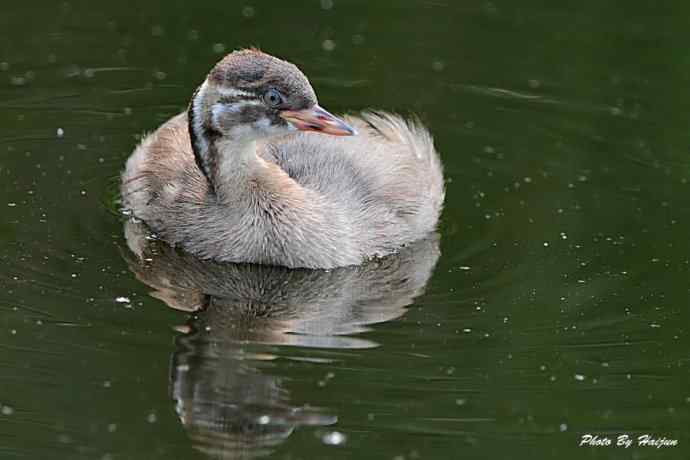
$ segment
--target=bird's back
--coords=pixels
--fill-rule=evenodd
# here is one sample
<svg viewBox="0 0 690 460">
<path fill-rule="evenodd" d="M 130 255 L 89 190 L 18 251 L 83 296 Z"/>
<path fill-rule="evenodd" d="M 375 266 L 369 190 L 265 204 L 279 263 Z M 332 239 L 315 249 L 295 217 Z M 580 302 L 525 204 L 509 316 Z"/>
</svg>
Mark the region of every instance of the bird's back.
<svg viewBox="0 0 690 460">
<path fill-rule="evenodd" d="M 300 133 L 273 140 L 261 151 L 264 158 L 276 163 L 292 178 L 304 187 L 316 191 L 339 206 L 345 212 L 349 212 L 353 223 L 357 224 L 362 234 L 369 236 L 369 243 L 379 247 L 373 252 L 386 254 L 388 246 L 398 246 L 422 237 L 435 228 L 444 199 L 444 184 L 441 163 L 429 132 L 420 124 L 391 114 L 366 112 L 359 116 L 345 117 L 346 121 L 357 129 L 359 135 L 348 137 L 325 136 L 313 133 Z"/>
</svg>

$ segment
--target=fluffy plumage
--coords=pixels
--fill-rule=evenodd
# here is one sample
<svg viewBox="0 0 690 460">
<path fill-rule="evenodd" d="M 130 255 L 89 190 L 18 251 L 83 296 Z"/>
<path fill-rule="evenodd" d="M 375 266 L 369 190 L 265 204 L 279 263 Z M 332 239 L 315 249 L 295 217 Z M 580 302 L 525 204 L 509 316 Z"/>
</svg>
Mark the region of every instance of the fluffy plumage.
<svg viewBox="0 0 690 460">
<path fill-rule="evenodd" d="M 418 122 L 405 120 L 395 115 L 371 112 L 345 118 L 358 132 L 357 136 L 339 137 L 310 132 L 289 132 L 284 120 L 271 121 L 273 112 L 268 111 L 264 121 L 253 112 L 242 115 L 251 118 L 244 126 L 238 121 L 228 123 L 233 110 L 226 109 L 221 120 L 214 111 L 222 94 L 258 94 L 267 86 L 278 86 L 291 97 L 289 109 L 315 104 L 316 100 L 306 78 L 294 66 L 256 51 L 243 51 L 239 58 L 227 57 L 212 70 L 204 84 L 208 87 L 195 113 L 193 100 L 189 113 L 204 120 L 190 122 L 187 112 L 175 116 L 143 140 L 128 160 L 122 179 L 122 203 L 166 241 L 200 257 L 222 261 L 258 263 L 291 267 L 326 268 L 358 264 L 367 258 L 386 255 L 434 230 L 442 207 L 444 192 L 442 169 L 430 135 Z M 190 136 L 198 138 L 205 128 L 212 134 L 202 138 L 209 147 L 201 152 Z M 241 143 L 245 132 L 263 131 L 254 142 Z M 199 160 L 207 161 L 206 172 Z"/>
</svg>

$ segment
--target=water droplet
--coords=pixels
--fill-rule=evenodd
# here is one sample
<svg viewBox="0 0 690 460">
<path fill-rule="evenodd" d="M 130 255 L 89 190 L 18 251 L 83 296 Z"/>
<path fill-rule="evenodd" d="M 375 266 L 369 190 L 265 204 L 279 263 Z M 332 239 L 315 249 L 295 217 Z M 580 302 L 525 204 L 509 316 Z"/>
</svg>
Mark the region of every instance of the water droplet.
<svg viewBox="0 0 690 460">
<path fill-rule="evenodd" d="M 337 431 L 335 431 L 324 434 L 321 439 L 323 443 L 327 445 L 331 445 L 335 446 L 344 444 L 346 441 L 346 437 L 344 434 Z"/>
<path fill-rule="evenodd" d="M 577 381 L 583 381 L 585 380 L 585 376 L 581 374 L 575 374 L 574 377 Z"/>
<path fill-rule="evenodd" d="M 445 65 L 444 61 L 440 60 L 434 60 L 432 63 L 432 69 L 437 72 L 440 72 L 444 70 L 445 69 Z"/>
<path fill-rule="evenodd" d="M 64 130 L 62 128 L 58 128 L 56 132 L 58 138 L 62 138 L 64 135 Z"/>
<path fill-rule="evenodd" d="M 159 37 L 163 36 L 165 32 L 164 31 L 163 27 L 160 25 L 154 25 L 151 29 L 151 35 L 155 37 Z"/>
<path fill-rule="evenodd" d="M 331 39 L 327 39 L 322 42 L 322 47 L 324 51 L 330 52 L 334 50 L 336 46 L 335 42 Z"/>
<path fill-rule="evenodd" d="M 565 423 L 561 423 L 559 426 L 559 430 L 562 432 L 563 432 L 567 431 L 568 427 L 569 426 Z"/>
<path fill-rule="evenodd" d="M 270 416 L 266 415 L 261 415 L 263 416 L 258 417 L 257 422 L 261 425 L 265 425 L 269 424 L 271 420 Z"/>
<path fill-rule="evenodd" d="M 2 407 L 0 410 L 1 414 L 6 416 L 10 416 L 14 414 L 14 409 L 10 406 L 6 405 L 2 405 Z"/>
<path fill-rule="evenodd" d="M 147 422 L 152 424 L 157 422 L 157 416 L 156 414 L 152 412 L 147 417 Z"/>
<path fill-rule="evenodd" d="M 242 10 L 242 15 L 247 18 L 249 18 L 254 17 L 255 13 L 255 9 L 251 6 L 244 6 Z"/>
</svg>

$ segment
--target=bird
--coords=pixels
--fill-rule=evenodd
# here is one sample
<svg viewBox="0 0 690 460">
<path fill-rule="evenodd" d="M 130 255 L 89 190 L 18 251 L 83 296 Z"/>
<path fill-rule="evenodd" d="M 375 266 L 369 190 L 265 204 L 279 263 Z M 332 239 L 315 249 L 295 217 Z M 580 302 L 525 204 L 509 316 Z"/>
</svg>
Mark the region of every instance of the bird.
<svg viewBox="0 0 690 460">
<path fill-rule="evenodd" d="M 391 254 L 436 230 L 445 195 L 443 168 L 430 133 L 415 116 L 406 118 L 384 111 L 365 110 L 357 115 L 335 116 L 320 106 L 308 78 L 293 64 L 253 48 L 233 51 L 217 62 L 193 94 L 187 110 L 173 117 L 142 139 L 127 161 L 121 177 L 121 200 L 124 213 L 144 222 L 158 238 L 197 257 L 222 262 L 276 265 L 291 268 L 324 269 L 355 265 Z"/>
</svg>

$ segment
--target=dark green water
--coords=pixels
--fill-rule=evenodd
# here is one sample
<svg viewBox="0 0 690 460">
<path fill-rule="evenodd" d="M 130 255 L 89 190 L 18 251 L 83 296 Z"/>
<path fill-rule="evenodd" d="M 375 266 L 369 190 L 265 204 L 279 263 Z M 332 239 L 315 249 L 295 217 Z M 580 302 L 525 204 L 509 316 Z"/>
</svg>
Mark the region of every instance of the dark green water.
<svg viewBox="0 0 690 460">
<path fill-rule="evenodd" d="M 0 22 L 0 459 L 191 459 L 248 458 L 315 459 L 587 458 L 680 459 L 690 458 L 690 335 L 690 201 L 690 4 L 585 1 L 557 6 L 552 2 L 349 1 L 297 2 L 148 2 L 132 6 L 117 2 L 15 2 L 2 8 Z M 122 218 L 113 211 L 119 171 L 140 136 L 183 108 L 195 87 L 223 52 L 252 44 L 297 63 L 311 79 L 323 105 L 334 112 L 372 107 L 420 115 L 433 133 L 447 172 L 447 202 L 441 226 L 440 259 L 433 240 L 378 266 L 319 275 L 198 264 L 161 247 L 147 264 L 133 259 L 125 240 Z M 586 433 L 613 438 L 646 434 L 678 440 L 678 447 L 578 447 Z M 179 310 L 205 305 L 207 310 L 193 317 Z"/>
</svg>

